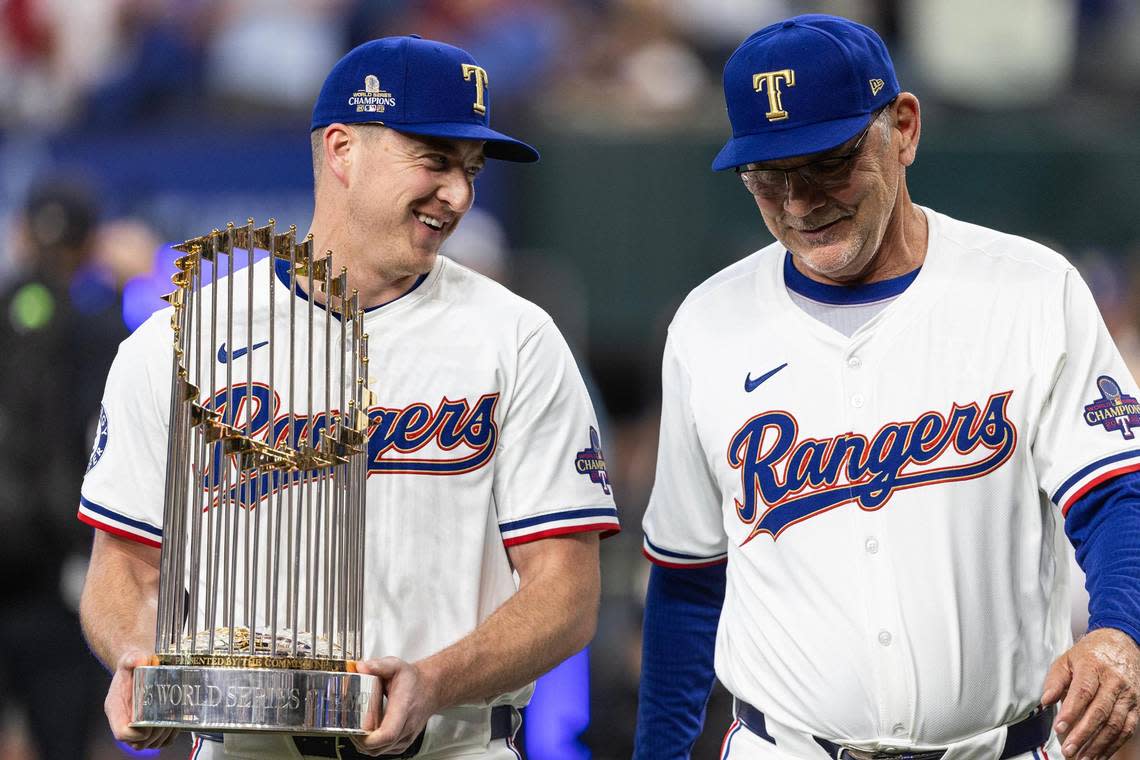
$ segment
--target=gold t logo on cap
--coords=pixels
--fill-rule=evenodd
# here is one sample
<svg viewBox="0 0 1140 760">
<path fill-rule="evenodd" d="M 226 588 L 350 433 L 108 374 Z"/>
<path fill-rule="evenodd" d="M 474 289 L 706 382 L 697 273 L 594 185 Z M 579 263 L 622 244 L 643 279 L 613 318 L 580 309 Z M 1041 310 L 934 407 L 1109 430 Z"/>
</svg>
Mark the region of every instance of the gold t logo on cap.
<svg viewBox="0 0 1140 760">
<path fill-rule="evenodd" d="M 782 109 L 780 82 L 783 81 L 787 86 L 791 87 L 795 85 L 795 79 L 794 70 L 787 69 L 777 71 L 758 73 L 753 75 L 753 86 L 755 91 L 759 93 L 766 89 L 769 103 L 769 109 L 765 116 L 770 121 L 775 121 L 787 119 L 789 114 Z"/>
<path fill-rule="evenodd" d="M 476 88 L 476 99 L 472 106 L 475 113 L 482 115 L 486 113 L 486 106 L 484 102 L 484 98 L 485 88 L 488 82 L 487 72 L 482 68 L 475 64 L 461 64 L 464 81 L 471 81 L 473 75 Z"/>
</svg>

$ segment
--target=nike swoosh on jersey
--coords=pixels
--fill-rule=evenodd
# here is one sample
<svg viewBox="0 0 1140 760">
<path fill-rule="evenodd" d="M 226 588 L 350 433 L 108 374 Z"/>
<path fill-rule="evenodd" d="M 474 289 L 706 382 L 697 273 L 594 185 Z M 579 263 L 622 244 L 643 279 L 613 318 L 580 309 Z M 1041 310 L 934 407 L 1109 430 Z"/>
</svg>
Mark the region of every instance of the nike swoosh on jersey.
<svg viewBox="0 0 1140 760">
<path fill-rule="evenodd" d="M 239 348 L 227 354 L 226 349 L 226 344 L 224 343 L 220 346 L 217 356 L 218 361 L 224 364 L 239 359 L 252 351 L 263 346 L 268 345 L 268 341 L 264 341 L 248 347 Z"/>
<path fill-rule="evenodd" d="M 745 392 L 751 393 L 754 389 L 788 365 L 787 362 L 753 380 L 749 372 L 746 376 L 744 386 Z"/>
</svg>

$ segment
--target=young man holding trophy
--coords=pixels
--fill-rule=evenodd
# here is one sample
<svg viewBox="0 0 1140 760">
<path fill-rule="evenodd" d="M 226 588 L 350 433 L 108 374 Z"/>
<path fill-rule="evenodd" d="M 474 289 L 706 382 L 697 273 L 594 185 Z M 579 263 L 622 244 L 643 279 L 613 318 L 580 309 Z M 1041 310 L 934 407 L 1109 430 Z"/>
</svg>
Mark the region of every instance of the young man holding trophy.
<svg viewBox="0 0 1140 760">
<path fill-rule="evenodd" d="M 163 746 L 180 729 L 196 729 L 195 758 L 345 757 L 507 758 L 535 678 L 586 644 L 593 635 L 599 596 L 598 535 L 619 529 L 593 410 L 569 348 L 543 310 L 436 253 L 473 203 L 474 181 L 486 158 L 533 162 L 537 151 L 488 127 L 491 86 L 487 73 L 463 50 L 415 37 L 379 39 L 352 50 L 333 68 L 317 100 L 311 127 L 317 202 L 308 239 L 249 224 L 186 241 L 169 309 L 154 316 L 123 344 L 108 379 L 99 431 L 82 492 L 79 518 L 98 528 L 81 613 L 90 646 L 115 674 L 105 707 L 114 735 L 138 748 Z M 253 265 L 254 249 L 270 250 L 269 258 Z"/>
</svg>

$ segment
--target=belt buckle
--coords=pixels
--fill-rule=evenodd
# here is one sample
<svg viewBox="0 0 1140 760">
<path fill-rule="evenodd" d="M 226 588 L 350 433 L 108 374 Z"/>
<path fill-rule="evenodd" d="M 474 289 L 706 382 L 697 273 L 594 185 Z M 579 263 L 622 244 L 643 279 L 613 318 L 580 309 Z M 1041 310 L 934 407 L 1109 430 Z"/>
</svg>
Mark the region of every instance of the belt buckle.
<svg viewBox="0 0 1140 760">
<path fill-rule="evenodd" d="M 852 760 L 941 760 L 946 750 L 916 752 L 904 749 L 896 750 L 878 750 L 874 751 L 864 750 L 843 746 L 844 754 Z"/>
</svg>

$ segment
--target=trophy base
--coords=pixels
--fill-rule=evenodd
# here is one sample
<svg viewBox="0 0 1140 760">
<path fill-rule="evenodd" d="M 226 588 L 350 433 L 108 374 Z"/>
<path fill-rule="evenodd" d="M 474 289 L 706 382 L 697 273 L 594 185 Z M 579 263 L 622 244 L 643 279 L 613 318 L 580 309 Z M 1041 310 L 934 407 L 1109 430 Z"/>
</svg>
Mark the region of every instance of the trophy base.
<svg viewBox="0 0 1140 760">
<path fill-rule="evenodd" d="M 134 674 L 133 727 L 171 727 L 186 730 L 240 732 L 273 732 L 306 735 L 362 735 L 368 732 L 363 728 L 374 698 L 379 698 L 378 679 L 374 676 L 351 672 L 158 665 L 135 668 Z"/>
</svg>

